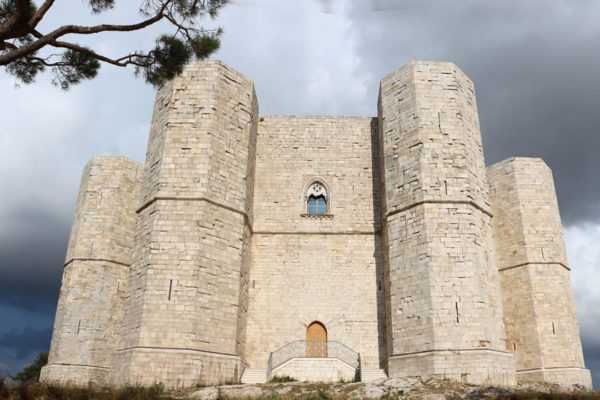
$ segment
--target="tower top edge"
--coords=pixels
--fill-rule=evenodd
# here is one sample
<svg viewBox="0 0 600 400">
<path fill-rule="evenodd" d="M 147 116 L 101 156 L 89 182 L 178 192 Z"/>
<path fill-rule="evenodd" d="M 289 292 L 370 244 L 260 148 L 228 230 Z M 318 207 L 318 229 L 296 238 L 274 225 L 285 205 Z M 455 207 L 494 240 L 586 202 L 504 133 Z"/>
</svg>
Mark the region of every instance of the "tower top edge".
<svg viewBox="0 0 600 400">
<path fill-rule="evenodd" d="M 414 60 L 390 73 L 381 79 L 382 83 L 390 79 L 399 73 L 409 70 L 421 70 L 432 69 L 447 70 L 450 72 L 458 72 L 462 74 L 466 77 L 467 76 L 454 62 L 448 61 L 436 61 L 418 60 Z"/>
<path fill-rule="evenodd" d="M 494 170 L 498 168 L 502 168 L 509 165 L 518 165 L 520 166 L 541 164 L 548 169 L 551 170 L 549 166 L 542 158 L 536 157 L 519 157 L 513 156 L 488 166 L 486 169 L 489 171 Z"/>
<path fill-rule="evenodd" d="M 236 75 L 242 78 L 254 86 L 254 81 L 243 73 L 232 67 L 224 62 L 220 60 L 208 59 L 210 60 L 193 60 L 187 63 L 179 77 L 184 77 L 194 70 L 211 69 L 211 68 L 228 72 Z"/>
<path fill-rule="evenodd" d="M 334 115 L 259 115 L 260 118 L 266 120 L 283 120 L 287 119 L 308 120 L 346 120 L 361 120 L 370 121 L 377 118 L 377 116 L 356 116 Z"/>
<path fill-rule="evenodd" d="M 101 155 L 94 155 L 87 164 L 103 164 L 118 163 L 116 162 L 122 163 L 133 164 L 142 167 L 144 164 L 125 156 Z"/>
</svg>

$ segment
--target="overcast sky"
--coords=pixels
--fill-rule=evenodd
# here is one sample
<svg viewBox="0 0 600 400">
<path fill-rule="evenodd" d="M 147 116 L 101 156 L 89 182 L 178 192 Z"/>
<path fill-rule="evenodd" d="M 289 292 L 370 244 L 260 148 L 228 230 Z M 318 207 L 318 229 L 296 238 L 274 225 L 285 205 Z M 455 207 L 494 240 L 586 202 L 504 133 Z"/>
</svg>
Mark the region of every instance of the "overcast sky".
<svg viewBox="0 0 600 400">
<path fill-rule="evenodd" d="M 596 0 L 316 0 L 239 0 L 223 9 L 216 23 L 225 29 L 221 50 L 214 56 L 254 80 L 262 115 L 352 115 L 375 116 L 379 79 L 414 59 L 454 61 L 475 82 L 486 161 L 488 165 L 512 156 L 542 157 L 554 172 L 574 288 L 586 364 L 591 369 L 596 387 L 600 387 L 600 174 L 598 170 L 600 138 L 600 1 Z M 143 163 L 155 91 L 130 71 L 103 65 L 97 78 L 64 92 L 50 85 L 50 75 L 43 75 L 34 86 L 16 88 L 12 77 L 0 71 L 0 371 L 15 373 L 49 345 L 67 241 L 83 165 L 94 155 L 125 155 Z M 45 31 L 63 23 L 133 22 L 139 1 L 119 1 L 127 4 L 108 14 L 91 17 L 81 1 L 57 2 L 40 29 Z M 163 26 L 137 33 L 87 37 L 82 42 L 115 57 L 130 50 L 150 47 L 156 34 L 165 30 Z"/>
</svg>

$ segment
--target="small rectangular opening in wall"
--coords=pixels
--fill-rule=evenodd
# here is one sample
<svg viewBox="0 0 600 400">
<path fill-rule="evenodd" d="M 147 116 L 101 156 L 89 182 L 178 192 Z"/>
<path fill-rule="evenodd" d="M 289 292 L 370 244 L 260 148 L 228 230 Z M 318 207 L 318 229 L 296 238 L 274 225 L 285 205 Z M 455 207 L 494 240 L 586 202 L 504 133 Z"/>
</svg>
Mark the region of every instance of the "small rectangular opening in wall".
<svg viewBox="0 0 600 400">
<path fill-rule="evenodd" d="M 555 327 L 555 325 L 553 321 L 552 324 L 552 328 L 553 334 L 556 334 Z"/>
<path fill-rule="evenodd" d="M 378 284 L 378 290 L 381 291 L 382 289 L 381 282 L 379 279 Z"/>
<path fill-rule="evenodd" d="M 513 350 L 516 351 L 516 342 L 513 342 Z"/>
<path fill-rule="evenodd" d="M 168 299 L 169 300 L 171 300 L 172 286 L 173 281 L 171 278 L 169 286 Z"/>
<path fill-rule="evenodd" d="M 255 288 L 255 280 L 252 280 L 252 288 Z"/>
<path fill-rule="evenodd" d="M 456 301 L 455 305 L 456 313 L 456 322 L 459 323 L 460 323 L 459 319 L 459 315 L 458 304 Z"/>
<path fill-rule="evenodd" d="M 81 320 L 79 320 L 78 323 L 77 331 L 77 335 L 79 335 L 80 331 Z"/>
</svg>

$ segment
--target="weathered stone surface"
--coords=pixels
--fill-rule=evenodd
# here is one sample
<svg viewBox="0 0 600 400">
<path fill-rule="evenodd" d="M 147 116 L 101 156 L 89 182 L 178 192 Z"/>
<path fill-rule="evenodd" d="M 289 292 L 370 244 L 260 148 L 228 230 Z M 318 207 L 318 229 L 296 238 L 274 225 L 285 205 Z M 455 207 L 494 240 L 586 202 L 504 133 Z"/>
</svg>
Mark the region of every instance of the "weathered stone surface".
<svg viewBox="0 0 600 400">
<path fill-rule="evenodd" d="M 66 257 L 61 290 L 58 303 L 48 365 L 42 369 L 41 379 L 46 382 L 61 383 L 84 383 L 107 384 L 111 357 L 116 349 L 122 326 L 125 295 L 132 253 L 134 228 L 136 219 L 135 212 L 138 202 L 141 180 L 141 164 L 123 157 L 94 157 L 86 166 L 84 170 Z"/>
<path fill-rule="evenodd" d="M 272 371 L 272 377 L 290 377 L 298 381 L 307 382 L 329 382 L 350 381 L 354 380 L 356 373 L 355 368 L 345 363 L 337 358 L 293 358 Z"/>
<path fill-rule="evenodd" d="M 228 380 L 237 381 L 245 367 L 244 356 L 250 236 L 252 194 L 258 106 L 251 81 L 218 61 L 189 65 L 182 74 L 161 88 L 157 96 L 144 173 L 133 257 L 122 341 L 113 359 L 111 382 L 116 385 L 162 382 L 169 386 L 181 387 L 203 382 L 217 383 Z"/>
<path fill-rule="evenodd" d="M 469 79 L 452 63 L 413 62 L 382 80 L 379 101 L 379 131 L 381 147 L 382 179 L 385 190 L 383 213 L 385 258 L 388 343 L 388 373 L 390 377 L 413 375 L 422 376 L 440 376 L 477 383 L 513 384 L 515 380 L 514 361 L 506 348 L 498 276 L 494 253 L 487 183 L 473 86 Z"/>
<path fill-rule="evenodd" d="M 527 164 L 515 176 L 511 162 L 485 170 L 473 83 L 452 63 L 414 62 L 382 79 L 377 117 L 260 117 L 252 81 L 218 61 L 194 62 L 158 91 L 141 183 L 136 164 L 121 158 L 93 159 L 85 172 L 72 230 L 50 358 L 42 379 L 84 385 L 90 382 L 149 385 L 160 382 L 169 387 L 192 387 L 198 384 L 237 382 L 247 367 L 261 375 L 290 374 L 313 380 L 350 377 L 358 358 L 363 372 L 384 368 L 400 387 L 373 386 L 353 394 L 356 398 L 396 395 L 406 383 L 414 391 L 421 381 L 412 378 L 442 377 L 471 383 L 514 384 L 516 375 L 513 353 L 517 356 L 518 375 L 544 381 L 589 384 L 589 372 L 584 367 L 557 206 L 549 171 Z M 325 328 L 320 334 L 347 347 L 336 355 L 330 342 L 324 362 L 301 346 L 294 354 L 281 353 L 275 366 L 272 353 L 291 342 L 307 340 L 307 327 L 316 321 Z M 199 391 L 207 399 L 238 388 Z M 327 366 L 343 360 L 350 369 L 341 373 Z M 490 206 L 488 176 L 493 189 Z M 295 356 L 299 362 L 284 364 Z"/>
<path fill-rule="evenodd" d="M 591 386 L 591 376 L 589 370 L 585 369 L 573 294 L 551 169 L 541 159 L 529 158 L 512 158 L 488 167 L 488 177 L 491 189 L 491 202 L 496 217 L 494 221 L 494 234 L 503 295 L 504 315 L 509 349 L 515 353 L 517 377 L 540 381 Z"/>
</svg>

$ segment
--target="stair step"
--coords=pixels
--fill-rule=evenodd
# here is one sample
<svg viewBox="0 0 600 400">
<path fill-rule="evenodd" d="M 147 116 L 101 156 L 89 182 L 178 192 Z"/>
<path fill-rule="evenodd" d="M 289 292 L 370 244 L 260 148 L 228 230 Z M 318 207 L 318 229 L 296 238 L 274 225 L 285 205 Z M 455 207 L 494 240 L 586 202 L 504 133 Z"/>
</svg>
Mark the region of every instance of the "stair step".
<svg viewBox="0 0 600 400">
<path fill-rule="evenodd" d="M 266 369 L 247 368 L 245 369 L 240 382 L 249 384 L 258 383 L 266 383 Z"/>
<path fill-rule="evenodd" d="M 382 369 L 363 369 L 365 370 L 361 370 L 361 381 L 364 382 L 368 382 L 377 380 L 382 379 L 387 379 L 388 377 L 384 370 Z"/>
</svg>

